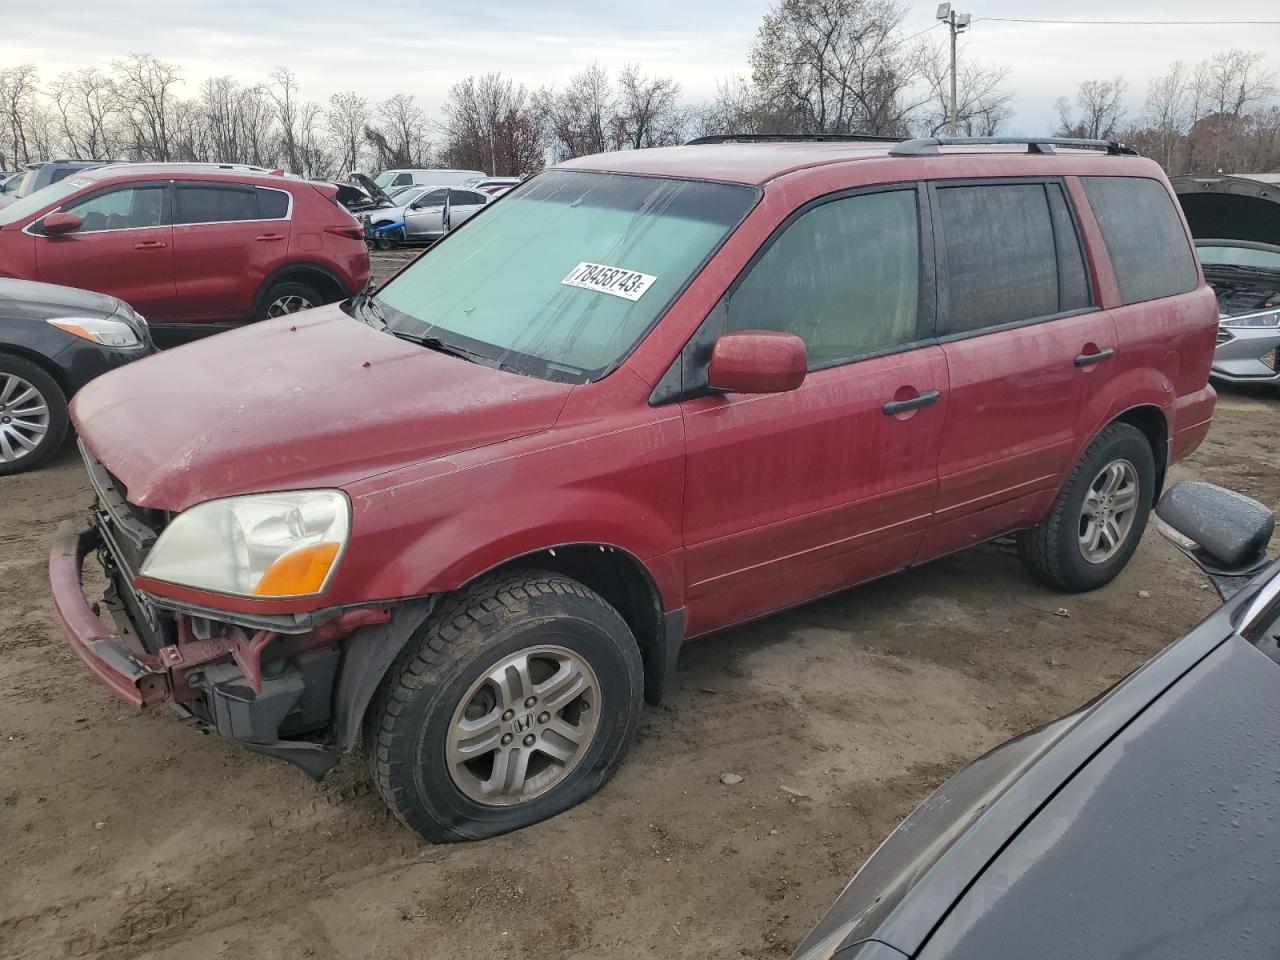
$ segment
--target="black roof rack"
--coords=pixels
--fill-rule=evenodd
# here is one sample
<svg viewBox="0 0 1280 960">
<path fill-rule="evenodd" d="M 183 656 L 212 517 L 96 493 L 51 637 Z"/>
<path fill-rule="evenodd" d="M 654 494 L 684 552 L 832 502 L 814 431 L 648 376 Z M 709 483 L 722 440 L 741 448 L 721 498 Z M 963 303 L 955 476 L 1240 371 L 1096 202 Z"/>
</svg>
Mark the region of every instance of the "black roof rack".
<svg viewBox="0 0 1280 960">
<path fill-rule="evenodd" d="M 776 142 L 898 142 L 904 138 L 895 136 L 864 134 L 786 133 L 767 133 L 761 134 L 741 133 L 705 136 L 688 141 L 687 145 L 705 145 L 731 143 Z"/>
<path fill-rule="evenodd" d="M 1054 146 L 1099 150 L 1114 156 L 1124 155 L 1138 156 L 1136 151 L 1116 141 L 1097 139 L 1050 137 L 1029 138 L 1025 137 L 931 137 L 901 141 L 890 150 L 890 155 L 899 157 L 936 155 L 940 153 L 939 146 L 1011 145 L 1025 145 L 1029 154 L 1055 154 Z"/>
</svg>

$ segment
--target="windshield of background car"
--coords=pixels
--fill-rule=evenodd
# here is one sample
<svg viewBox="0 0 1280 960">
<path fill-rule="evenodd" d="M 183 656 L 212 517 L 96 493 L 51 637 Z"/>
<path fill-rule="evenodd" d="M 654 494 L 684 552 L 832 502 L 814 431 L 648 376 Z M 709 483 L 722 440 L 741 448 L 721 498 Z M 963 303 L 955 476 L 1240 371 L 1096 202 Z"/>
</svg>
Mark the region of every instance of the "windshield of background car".
<svg viewBox="0 0 1280 960">
<path fill-rule="evenodd" d="M 739 185 L 614 174 L 553 170 L 532 178 L 404 270 L 377 295 L 390 331 L 410 337 L 433 337 L 525 374 L 584 383 L 607 372 L 639 342 L 687 283 L 751 209 L 760 193 L 754 188 Z"/>
<path fill-rule="evenodd" d="M 1280 272 L 1280 249 L 1272 250 L 1232 246 L 1213 246 L 1197 245 L 1197 252 L 1203 264 L 1208 265 L 1234 266 L 1249 269 L 1259 269 L 1276 272 Z"/>
<path fill-rule="evenodd" d="M 373 181 L 377 186 L 385 191 L 392 183 L 396 179 L 397 173 L 394 171 L 386 171 L 378 175 Z"/>
<path fill-rule="evenodd" d="M 47 186 L 15 201 L 8 206 L 0 208 L 0 227 L 19 221 L 40 211 L 46 207 L 55 204 L 86 186 L 88 181 L 77 178 L 69 178 L 58 183 Z"/>
</svg>

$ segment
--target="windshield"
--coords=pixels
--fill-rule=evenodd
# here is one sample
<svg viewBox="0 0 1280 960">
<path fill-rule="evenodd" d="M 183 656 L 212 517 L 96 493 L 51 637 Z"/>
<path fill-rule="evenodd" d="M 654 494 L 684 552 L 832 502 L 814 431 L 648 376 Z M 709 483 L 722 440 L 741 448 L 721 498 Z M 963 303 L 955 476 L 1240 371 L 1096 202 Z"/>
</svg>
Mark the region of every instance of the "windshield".
<svg viewBox="0 0 1280 960">
<path fill-rule="evenodd" d="M 396 276 L 377 296 L 391 333 L 442 340 L 525 374 L 582 383 L 608 371 L 642 338 L 693 275 L 755 204 L 759 191 L 745 186 L 650 177 L 554 170 L 532 178 Z"/>
<path fill-rule="evenodd" d="M 1231 266 L 1280 272 L 1280 249 L 1262 249 L 1251 247 L 1229 246 L 1197 245 L 1197 251 L 1203 264 L 1208 265 Z"/>
<path fill-rule="evenodd" d="M 391 184 L 395 180 L 397 175 L 397 171 L 384 171 L 377 176 L 373 181 L 377 186 L 385 191 Z"/>
<path fill-rule="evenodd" d="M 73 177 L 45 187 L 17 200 L 8 206 L 0 208 L 0 226 L 4 226 L 21 220 L 40 211 L 46 207 L 55 204 L 88 185 L 86 180 Z M 34 171 L 26 175 L 31 176 Z"/>
</svg>

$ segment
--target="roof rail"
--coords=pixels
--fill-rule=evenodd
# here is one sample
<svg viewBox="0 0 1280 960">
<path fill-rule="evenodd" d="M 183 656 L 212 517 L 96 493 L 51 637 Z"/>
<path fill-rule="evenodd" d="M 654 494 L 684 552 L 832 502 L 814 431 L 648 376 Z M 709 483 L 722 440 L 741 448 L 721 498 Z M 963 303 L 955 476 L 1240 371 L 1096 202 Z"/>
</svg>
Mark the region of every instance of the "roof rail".
<svg viewBox="0 0 1280 960">
<path fill-rule="evenodd" d="M 788 133 L 738 133 L 704 136 L 689 141 L 684 145 L 705 145 L 731 143 L 776 142 L 899 142 L 904 138 L 895 136 L 866 134 Z"/>
<path fill-rule="evenodd" d="M 1138 156 L 1136 151 L 1116 141 L 1111 140 L 1055 137 L 1028 138 L 1024 137 L 931 137 L 902 141 L 890 150 L 890 155 L 899 157 L 936 155 L 940 153 L 939 146 L 1026 145 L 1028 154 L 1055 154 L 1054 146 L 1099 150 L 1114 156 L 1124 155 Z"/>
</svg>

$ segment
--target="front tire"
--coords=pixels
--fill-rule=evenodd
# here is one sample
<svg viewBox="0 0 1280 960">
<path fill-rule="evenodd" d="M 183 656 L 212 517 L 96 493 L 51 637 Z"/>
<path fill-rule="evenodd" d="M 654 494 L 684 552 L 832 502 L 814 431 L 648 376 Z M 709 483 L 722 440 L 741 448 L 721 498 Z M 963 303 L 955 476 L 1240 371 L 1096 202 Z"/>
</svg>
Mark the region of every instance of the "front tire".
<svg viewBox="0 0 1280 960">
<path fill-rule="evenodd" d="M 60 447 L 67 433 L 69 422 L 66 397 L 58 383 L 40 366 L 22 357 L 0 353 L 0 476 L 15 474 L 35 468 L 47 461 Z"/>
<path fill-rule="evenodd" d="M 399 819 L 429 841 L 447 842 L 496 836 L 550 818 L 585 800 L 613 776 L 634 736 L 642 704 L 642 666 L 635 637 L 615 609 L 593 591 L 571 578 L 540 571 L 522 571 L 485 579 L 444 603 L 396 661 L 365 716 L 365 749 L 378 790 Z"/>
<path fill-rule="evenodd" d="M 1137 428 L 1125 423 L 1112 423 L 1096 437 L 1076 464 L 1054 503 L 1048 518 L 1042 523 L 1018 534 L 1019 555 L 1027 569 L 1040 581 L 1067 592 L 1083 592 L 1098 588 L 1113 580 L 1127 564 L 1143 534 L 1153 502 L 1155 483 L 1155 459 L 1146 437 Z"/>
</svg>

